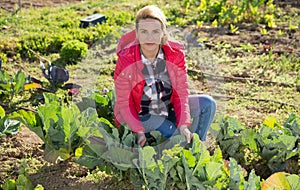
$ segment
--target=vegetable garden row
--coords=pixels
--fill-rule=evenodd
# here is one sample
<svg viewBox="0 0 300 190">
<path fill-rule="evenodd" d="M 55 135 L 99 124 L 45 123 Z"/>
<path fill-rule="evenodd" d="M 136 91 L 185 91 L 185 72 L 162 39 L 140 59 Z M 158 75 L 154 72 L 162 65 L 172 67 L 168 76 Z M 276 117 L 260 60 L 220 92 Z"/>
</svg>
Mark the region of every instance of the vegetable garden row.
<svg viewBox="0 0 300 190">
<path fill-rule="evenodd" d="M 135 11 L 152 1 L 134 4 L 127 1 L 89 1 L 78 5 L 66 6 L 53 9 L 49 8 L 21 10 L 13 15 L 1 10 L 0 23 L 2 27 L 0 35 L 0 98 L 0 137 L 2 141 L 17 134 L 22 127 L 30 128 L 43 142 L 44 160 L 55 165 L 61 162 L 76 162 L 92 171 L 98 169 L 115 178 L 119 181 L 124 180 L 140 189 L 300 189 L 299 165 L 300 155 L 300 118 L 296 100 L 299 95 L 299 63 L 297 45 L 292 45 L 284 51 L 278 51 L 282 56 L 275 54 L 275 45 L 270 42 L 263 46 L 263 50 L 258 53 L 258 46 L 250 43 L 235 46 L 225 41 L 214 44 L 207 38 L 196 34 L 207 30 L 224 31 L 230 36 L 238 36 L 243 30 L 243 24 L 258 27 L 250 31 L 259 33 L 263 38 L 276 32 L 276 43 L 291 38 L 297 35 L 299 21 L 290 19 L 290 15 L 279 12 L 274 1 L 254 0 L 231 1 L 227 0 L 183 0 L 170 3 L 166 1 L 155 1 L 166 13 L 170 27 L 182 29 L 188 26 L 193 26 L 192 41 L 185 41 L 188 49 L 187 60 L 189 75 L 193 81 L 201 83 L 201 90 L 209 90 L 209 78 L 222 78 L 226 84 L 214 87 L 219 91 L 227 91 L 234 101 L 238 101 L 238 96 L 252 97 L 251 106 L 239 102 L 231 109 L 239 109 L 238 104 L 242 107 L 254 107 L 261 112 L 273 113 L 284 108 L 284 113 L 291 112 L 287 118 L 277 118 L 272 115 L 257 119 L 261 123 L 250 127 L 230 114 L 218 115 L 214 122 L 215 140 L 212 148 L 206 147 L 194 133 L 193 143 L 185 144 L 183 136 L 176 136 L 166 141 L 158 132 L 154 132 L 143 149 L 136 144 L 136 135 L 132 133 L 125 124 L 116 129 L 113 120 L 113 111 L 114 95 L 110 83 L 116 58 L 114 57 L 116 44 L 122 33 L 129 28 L 133 21 Z M 73 83 L 72 89 L 67 90 L 61 85 L 56 86 L 44 81 L 33 81 L 42 75 L 37 62 L 44 57 L 52 61 L 54 65 L 70 68 L 71 78 L 76 69 L 89 70 L 96 70 L 98 90 L 109 86 L 109 90 L 103 92 L 93 91 L 83 97 Z M 25 162 L 19 170 L 16 178 L 7 176 L 4 184 L 0 185 L 3 190 L 18 189 L 43 189 L 43 185 L 32 184 Z M 279 95 L 286 98 L 286 102 L 266 101 L 263 105 L 253 104 L 259 100 L 256 96 L 263 88 L 284 92 Z M 79 19 L 96 12 L 101 12 L 108 18 L 106 23 L 83 29 L 79 27 Z M 209 74 L 198 70 L 202 67 L 210 66 L 210 56 L 201 51 L 204 46 L 224 60 L 217 60 L 224 68 L 220 74 L 215 69 Z M 224 72 L 230 76 L 236 74 L 243 82 L 237 89 L 233 86 L 227 86 L 233 77 L 223 77 Z M 190 56 L 194 53 L 197 58 L 202 57 L 205 64 L 201 65 Z M 258 58 L 252 55 L 263 54 Z M 244 90 L 249 84 L 250 90 Z M 188 37 L 181 33 L 181 37 Z"/>
</svg>

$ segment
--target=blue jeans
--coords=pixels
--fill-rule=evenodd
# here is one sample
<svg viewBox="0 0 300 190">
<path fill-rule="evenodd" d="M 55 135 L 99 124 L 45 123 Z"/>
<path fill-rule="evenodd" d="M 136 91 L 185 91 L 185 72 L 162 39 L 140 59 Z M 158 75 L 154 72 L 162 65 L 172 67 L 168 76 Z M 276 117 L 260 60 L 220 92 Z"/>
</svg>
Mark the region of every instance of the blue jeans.
<svg viewBox="0 0 300 190">
<path fill-rule="evenodd" d="M 216 103 L 214 99 L 210 96 L 206 95 L 190 95 L 188 98 L 189 101 L 190 113 L 192 120 L 191 126 L 189 128 L 192 133 L 197 133 L 202 141 L 205 141 L 207 133 L 215 115 L 216 111 Z M 177 130 L 175 113 L 171 109 L 167 118 L 159 116 L 154 115 L 150 115 L 140 116 L 140 119 L 145 129 L 145 133 L 149 133 L 151 131 L 156 130 L 160 131 L 162 135 L 166 138 L 179 134 L 179 131 Z"/>
</svg>

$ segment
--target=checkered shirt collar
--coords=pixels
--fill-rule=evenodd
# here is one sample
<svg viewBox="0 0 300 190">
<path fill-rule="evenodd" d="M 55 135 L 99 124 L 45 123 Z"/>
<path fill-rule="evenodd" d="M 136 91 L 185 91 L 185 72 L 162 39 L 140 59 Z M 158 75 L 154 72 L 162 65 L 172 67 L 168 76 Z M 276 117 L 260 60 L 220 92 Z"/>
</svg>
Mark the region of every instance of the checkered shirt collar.
<svg viewBox="0 0 300 190">
<path fill-rule="evenodd" d="M 164 57 L 164 54 L 162 50 L 162 48 L 160 48 L 159 52 L 156 58 L 153 63 L 149 60 L 143 55 L 142 50 L 141 53 L 142 62 L 146 65 L 156 64 L 156 63 L 158 59 L 162 59 L 163 61 Z"/>
</svg>

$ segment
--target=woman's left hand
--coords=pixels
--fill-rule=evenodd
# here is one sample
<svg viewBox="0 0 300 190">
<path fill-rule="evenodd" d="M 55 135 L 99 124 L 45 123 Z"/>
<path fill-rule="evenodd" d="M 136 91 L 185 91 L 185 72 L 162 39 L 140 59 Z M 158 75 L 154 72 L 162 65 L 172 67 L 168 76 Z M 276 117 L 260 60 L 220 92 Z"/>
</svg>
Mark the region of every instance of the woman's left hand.
<svg viewBox="0 0 300 190">
<path fill-rule="evenodd" d="M 144 146 L 146 142 L 146 138 L 144 132 L 139 132 L 137 133 L 138 137 L 137 142 L 142 148 Z"/>
<path fill-rule="evenodd" d="M 189 143 L 192 141 L 193 137 L 192 133 L 190 131 L 187 126 L 183 125 L 184 126 L 180 126 L 179 130 L 181 135 L 185 136 L 186 142 Z"/>
</svg>

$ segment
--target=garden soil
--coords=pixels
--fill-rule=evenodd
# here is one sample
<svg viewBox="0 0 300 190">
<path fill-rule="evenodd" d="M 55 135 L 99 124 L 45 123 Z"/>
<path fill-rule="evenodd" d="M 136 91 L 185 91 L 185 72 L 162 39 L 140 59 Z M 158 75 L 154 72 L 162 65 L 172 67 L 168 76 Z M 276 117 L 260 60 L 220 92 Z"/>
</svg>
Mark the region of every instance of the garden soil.
<svg viewBox="0 0 300 190">
<path fill-rule="evenodd" d="M 37 173 L 28 175 L 34 185 L 41 184 L 47 190 L 61 189 L 66 190 L 81 189 L 86 190 L 93 189 L 109 189 L 113 186 L 117 187 L 114 181 L 109 177 L 103 177 L 102 182 L 96 184 L 84 178 L 88 175 L 88 169 L 73 162 L 64 162 L 56 164 L 51 164 L 44 161 L 43 156 L 43 150 L 42 146 L 43 142 L 35 134 L 25 127 L 22 127 L 18 134 L 8 137 L 0 139 L 0 184 L 4 183 L 7 178 L 16 178 L 23 162 L 30 161 L 32 167 L 40 168 Z M 241 43 L 246 45 L 249 41 L 258 48 L 257 54 L 265 53 L 266 49 L 258 46 L 267 45 L 272 45 L 278 54 L 285 53 L 287 49 L 291 51 L 295 50 L 299 51 L 300 44 L 299 39 L 299 31 L 290 31 L 288 36 L 280 39 L 272 37 L 272 32 L 276 33 L 276 30 L 271 31 L 271 35 L 263 36 L 260 33 L 260 25 L 240 25 L 239 29 L 244 35 L 234 34 L 230 34 L 227 30 L 209 27 L 196 31 L 203 37 L 207 37 L 210 41 L 205 45 L 216 44 L 223 41 L 230 42 L 233 46 L 237 46 Z M 49 6 L 52 7 L 56 7 L 63 4 L 80 3 L 82 0 L 22 0 L 22 8 L 37 8 Z M 14 11 L 18 9 L 18 0 L 2 0 L 0 3 L 0 7 L 8 11 Z M 284 3 L 299 7 L 299 2 L 297 0 L 293 1 L 280 1 L 285 5 Z M 213 138 L 210 135 L 206 143 L 209 147 L 213 145 Z M 129 183 L 127 187 L 123 185 L 124 189 L 134 189 Z M 240 53 L 236 52 L 232 57 L 238 57 Z M 248 77 L 246 76 L 238 76 L 241 77 Z"/>
</svg>

